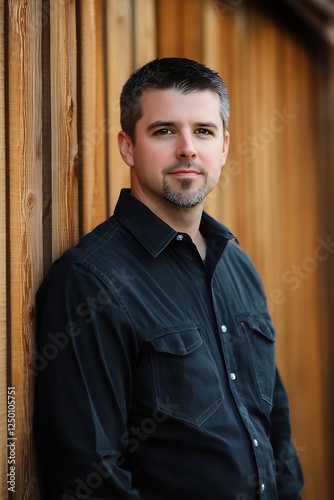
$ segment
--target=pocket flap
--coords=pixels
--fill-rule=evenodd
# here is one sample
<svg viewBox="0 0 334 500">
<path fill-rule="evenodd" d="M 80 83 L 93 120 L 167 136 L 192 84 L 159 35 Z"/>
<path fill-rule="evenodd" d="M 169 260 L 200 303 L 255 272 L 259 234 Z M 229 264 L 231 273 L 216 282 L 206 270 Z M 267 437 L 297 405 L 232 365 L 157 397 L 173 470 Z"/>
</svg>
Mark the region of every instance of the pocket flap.
<svg viewBox="0 0 334 500">
<path fill-rule="evenodd" d="M 195 327 L 191 328 L 187 327 L 189 328 L 182 329 L 164 334 L 164 335 L 154 339 L 150 339 L 149 341 L 156 352 L 163 352 L 183 356 L 192 352 L 198 348 L 203 342 L 199 332 Z"/>
<path fill-rule="evenodd" d="M 270 317 L 268 313 L 248 313 L 237 316 L 241 323 L 245 323 L 250 329 L 254 330 L 259 333 L 265 337 L 269 340 L 274 342 L 276 337 L 276 333 L 271 321 Z"/>
</svg>

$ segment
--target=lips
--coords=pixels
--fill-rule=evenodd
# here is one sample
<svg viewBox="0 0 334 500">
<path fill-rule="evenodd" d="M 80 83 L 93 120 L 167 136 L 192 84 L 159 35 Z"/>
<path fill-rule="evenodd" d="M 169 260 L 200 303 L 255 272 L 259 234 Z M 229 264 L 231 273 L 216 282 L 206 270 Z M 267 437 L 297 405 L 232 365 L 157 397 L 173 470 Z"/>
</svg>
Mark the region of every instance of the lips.
<svg viewBox="0 0 334 500">
<path fill-rule="evenodd" d="M 179 161 L 165 168 L 162 172 L 163 175 L 171 175 L 175 177 L 190 178 L 194 178 L 201 175 L 206 175 L 206 169 L 202 166 L 190 161 Z"/>
<path fill-rule="evenodd" d="M 194 176 L 201 175 L 201 172 L 194 170 L 177 170 L 169 173 L 172 175 L 190 176 Z"/>
</svg>

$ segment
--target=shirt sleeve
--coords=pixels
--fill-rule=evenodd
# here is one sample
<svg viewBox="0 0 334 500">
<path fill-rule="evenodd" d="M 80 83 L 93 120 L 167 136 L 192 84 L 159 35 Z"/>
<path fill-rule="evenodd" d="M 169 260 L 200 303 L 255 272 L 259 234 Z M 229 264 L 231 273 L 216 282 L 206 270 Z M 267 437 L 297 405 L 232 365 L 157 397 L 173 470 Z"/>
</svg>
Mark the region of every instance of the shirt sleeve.
<svg viewBox="0 0 334 500">
<path fill-rule="evenodd" d="M 289 410 L 288 399 L 279 374 L 278 370 L 276 370 L 276 380 L 274 392 L 273 408 L 271 414 L 271 433 L 270 437 L 275 457 L 276 471 L 276 481 L 279 500 L 297 500 L 301 499 L 300 492 L 304 485 L 302 470 L 296 450 L 291 440 L 291 430 Z"/>
<path fill-rule="evenodd" d="M 125 308 L 119 303 L 118 294 L 120 283 L 110 283 L 104 278 L 78 265 L 72 265 L 66 269 L 58 266 L 40 289 L 37 298 L 37 350 L 33 371 L 36 377 L 35 434 L 48 500 L 67 500 L 81 498 L 112 500 L 119 499 L 140 499 L 139 494 L 133 486 L 131 474 L 126 466 L 127 422 L 131 401 L 132 373 L 138 350 L 135 334 Z"/>
</svg>

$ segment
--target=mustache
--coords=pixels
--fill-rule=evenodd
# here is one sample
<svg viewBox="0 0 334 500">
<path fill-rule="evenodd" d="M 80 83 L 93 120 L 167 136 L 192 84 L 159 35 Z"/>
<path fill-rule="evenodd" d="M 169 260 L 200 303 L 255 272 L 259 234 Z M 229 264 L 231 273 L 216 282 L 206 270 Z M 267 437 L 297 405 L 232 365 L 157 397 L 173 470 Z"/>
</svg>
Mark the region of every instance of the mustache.
<svg viewBox="0 0 334 500">
<path fill-rule="evenodd" d="M 197 163 L 192 160 L 177 160 L 163 169 L 162 174 L 165 175 L 176 172 L 177 171 L 182 169 L 187 170 L 194 170 L 205 175 L 207 174 L 207 171 L 205 167 Z"/>
</svg>

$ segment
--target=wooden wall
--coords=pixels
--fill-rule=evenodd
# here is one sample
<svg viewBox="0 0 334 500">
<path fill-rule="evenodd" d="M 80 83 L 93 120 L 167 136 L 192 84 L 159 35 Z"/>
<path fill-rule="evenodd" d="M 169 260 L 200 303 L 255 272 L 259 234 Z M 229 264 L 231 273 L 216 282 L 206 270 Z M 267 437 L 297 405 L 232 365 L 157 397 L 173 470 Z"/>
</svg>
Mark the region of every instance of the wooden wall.
<svg viewBox="0 0 334 500">
<path fill-rule="evenodd" d="M 333 115 L 327 103 L 333 101 L 333 50 L 325 47 L 294 17 L 288 26 L 285 13 L 252 1 L 187 0 L 6 0 L 0 4 L 0 250 L 2 258 L 0 264 L 0 494 L 2 499 L 42 500 L 32 434 L 34 343 L 34 298 L 37 287 L 51 262 L 82 235 L 111 214 L 121 187 L 129 185 L 129 169 L 120 162 L 116 141 L 119 124 L 118 101 L 122 85 L 131 71 L 156 56 L 183 56 L 197 59 L 220 72 L 229 87 L 231 103 L 231 147 L 229 159 L 218 186 L 208 199 L 207 210 L 233 230 L 253 259 L 262 277 L 278 335 L 277 360 L 290 397 L 294 440 L 302 462 L 307 482 L 304 500 L 330 499 L 333 490 L 330 481 L 333 466 L 332 445 L 333 397 L 328 398 L 332 379 L 330 326 L 333 316 L 331 285 L 334 277 L 333 214 L 330 201 L 334 193 L 329 137 L 333 128 Z M 7 387 L 15 387 L 16 421 L 15 436 L 15 496 L 8 493 L 7 474 Z"/>
</svg>

